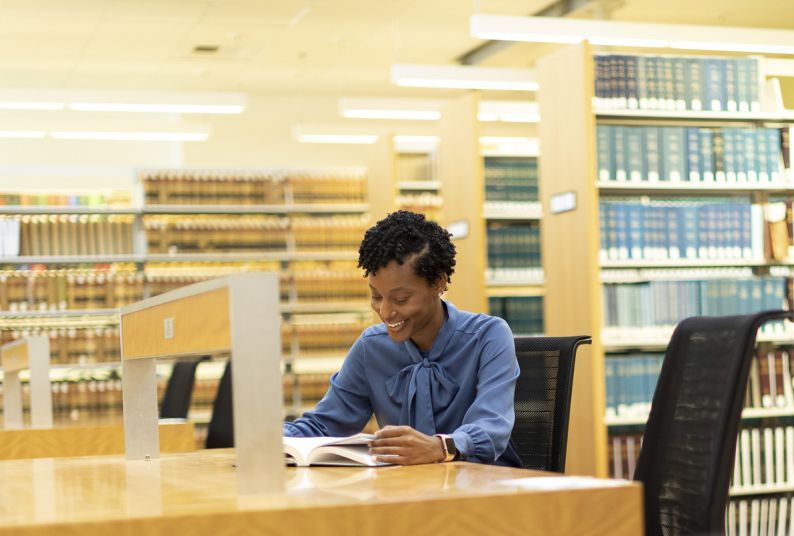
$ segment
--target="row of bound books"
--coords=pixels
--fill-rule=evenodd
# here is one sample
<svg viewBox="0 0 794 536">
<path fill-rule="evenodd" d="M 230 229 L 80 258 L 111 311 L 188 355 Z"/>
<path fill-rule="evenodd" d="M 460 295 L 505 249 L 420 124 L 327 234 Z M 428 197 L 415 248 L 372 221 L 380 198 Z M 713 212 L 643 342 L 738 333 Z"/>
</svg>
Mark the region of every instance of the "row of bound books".
<svg viewBox="0 0 794 536">
<path fill-rule="evenodd" d="M 683 57 L 629 55 L 595 55 L 595 94 L 596 104 L 599 108 L 680 111 L 690 110 L 756 112 L 761 111 L 759 62 L 756 58 Z"/>
<path fill-rule="evenodd" d="M 724 127 L 720 128 L 661 126 L 628 126 L 599 124 L 596 128 L 598 178 L 600 182 L 667 183 L 697 183 L 718 185 L 727 183 L 774 184 L 787 184 L 794 181 L 794 177 L 787 176 L 786 167 L 790 168 L 791 152 L 789 128 L 746 128 Z"/>
<path fill-rule="evenodd" d="M 637 418 L 647 417 L 664 357 L 663 353 L 630 353 L 607 355 L 605 359 L 606 414 L 608 418 L 616 417 Z M 763 409 L 777 408 L 791 411 L 794 416 L 794 388 L 792 372 L 793 367 L 791 350 L 787 348 L 764 349 L 759 347 L 751 363 L 744 403 L 744 408 Z"/>
<path fill-rule="evenodd" d="M 0 234 L 4 256 L 73 255 L 120 255 L 133 253 L 133 216 L 123 215 L 25 215 L 21 216 L 0 216 Z"/>
<path fill-rule="evenodd" d="M 50 360 L 52 364 L 78 364 L 82 365 L 94 363 L 118 363 L 120 358 L 119 327 L 98 327 L 90 329 L 62 328 L 48 328 L 32 330 L 7 329 L 3 330 L 2 339 L 3 344 L 34 334 L 47 336 L 50 344 Z"/>
<path fill-rule="evenodd" d="M 486 157 L 484 166 L 485 196 L 485 201 L 498 201 L 527 202 L 538 201 L 538 167 L 536 158 L 530 158 Z"/>
<path fill-rule="evenodd" d="M 541 266 L 540 228 L 537 222 L 507 223 L 488 222 L 486 234 L 488 266 L 492 268 L 510 268 L 537 267 Z"/>
<path fill-rule="evenodd" d="M 141 175 L 146 203 L 150 205 L 245 205 L 299 203 L 362 203 L 366 201 L 366 177 L 356 173 L 292 172 L 284 170 L 240 171 L 163 170 L 145 172 Z"/>
<path fill-rule="evenodd" d="M 659 199 L 649 200 L 601 197 L 599 205 L 600 234 L 601 238 L 600 257 L 602 261 L 611 260 L 646 259 L 763 259 L 765 254 L 764 245 L 764 217 L 761 205 L 752 205 L 749 198 Z"/>
<path fill-rule="evenodd" d="M 506 321 L 515 335 L 535 335 L 544 333 L 543 296 L 524 296 L 522 297 L 489 297 L 489 314 L 499 317 Z"/>
<path fill-rule="evenodd" d="M 756 311 L 788 308 L 787 279 L 782 277 L 760 276 L 746 279 L 714 279 L 683 281 L 653 281 L 637 283 L 605 284 L 603 288 L 605 325 L 627 327 L 675 325 L 684 318 L 694 316 L 747 314 Z"/>
<path fill-rule="evenodd" d="M 727 536 L 780 536 L 794 533 L 794 520 L 792 516 L 794 512 L 794 497 L 782 496 L 749 499 L 734 499 L 729 502 L 726 514 L 726 523 L 725 527 Z"/>
</svg>

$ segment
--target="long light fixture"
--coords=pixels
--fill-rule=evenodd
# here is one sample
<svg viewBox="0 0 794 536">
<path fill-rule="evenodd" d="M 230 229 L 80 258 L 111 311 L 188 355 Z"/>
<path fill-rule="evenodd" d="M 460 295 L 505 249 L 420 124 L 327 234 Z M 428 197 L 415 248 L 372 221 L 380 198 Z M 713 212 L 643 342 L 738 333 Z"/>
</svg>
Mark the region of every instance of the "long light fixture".
<svg viewBox="0 0 794 536">
<path fill-rule="evenodd" d="M 535 91 L 539 88 L 534 71 L 530 69 L 499 68 L 450 65 L 406 64 L 396 64 L 391 66 L 391 76 L 392 82 L 400 86 L 413 87 L 496 90 Z"/>
<path fill-rule="evenodd" d="M 785 30 L 714 26 L 574 19 L 551 17 L 524 17 L 479 14 L 470 18 L 471 35 L 481 39 L 553 43 L 576 43 L 586 40 L 595 45 L 661 48 L 713 51 L 740 52 L 766 54 L 794 54 L 794 31 Z"/>
<path fill-rule="evenodd" d="M 111 141 L 164 141 L 187 142 L 196 142 L 205 141 L 209 138 L 209 133 L 197 132 L 135 132 L 113 131 L 53 131 L 49 133 L 53 139 L 66 140 L 88 140 Z"/>
<path fill-rule="evenodd" d="M 342 117 L 389 120 L 437 120 L 441 118 L 443 106 L 449 101 L 442 99 L 366 98 L 341 98 L 338 103 Z M 531 101 L 481 100 L 479 106 L 478 119 L 483 122 L 508 122 L 531 123 L 539 121 L 538 103 Z"/>
<path fill-rule="evenodd" d="M 540 119 L 539 110 L 537 102 L 527 101 L 500 101 L 484 100 L 479 103 L 478 120 L 482 122 L 493 122 L 497 121 L 504 122 L 531 123 L 538 122 Z"/>
<path fill-rule="evenodd" d="M 338 102 L 339 110 L 342 116 L 348 118 L 380 119 L 395 120 L 437 120 L 441 118 L 441 109 L 446 101 L 439 99 L 410 99 L 388 98 L 341 98 Z"/>
<path fill-rule="evenodd" d="M 243 112 L 247 104 L 247 97 L 239 93 L 209 92 L 118 91 L 58 90 L 20 89 L 6 88 L 0 90 L 0 109 L 11 110 L 45 110 L 54 111 L 67 109 L 75 111 L 98 112 L 159 113 L 194 114 L 238 114 Z"/>
</svg>

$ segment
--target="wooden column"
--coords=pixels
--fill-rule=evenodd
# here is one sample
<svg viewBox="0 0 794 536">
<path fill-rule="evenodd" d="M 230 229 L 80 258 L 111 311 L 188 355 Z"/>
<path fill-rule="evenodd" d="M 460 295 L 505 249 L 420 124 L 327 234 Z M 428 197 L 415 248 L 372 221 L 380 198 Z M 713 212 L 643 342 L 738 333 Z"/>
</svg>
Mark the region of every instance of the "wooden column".
<svg viewBox="0 0 794 536">
<path fill-rule="evenodd" d="M 599 238 L 598 192 L 596 186 L 595 120 L 592 108 L 593 86 L 593 59 L 588 45 L 575 45 L 562 48 L 540 59 L 537 64 L 540 86 L 539 103 L 542 120 L 539 125 L 542 155 L 540 162 L 540 192 L 544 215 L 541 234 L 545 289 L 544 311 L 546 332 L 551 336 L 586 334 L 593 337 L 592 346 L 583 346 L 578 352 L 574 378 L 572 409 L 568 440 L 567 473 L 606 476 L 607 465 L 605 411 L 604 358 L 600 333 L 602 322 L 602 292 L 600 283 L 598 258 Z M 576 209 L 555 214 L 550 207 L 552 199 L 567 192 L 574 192 Z"/>
<path fill-rule="evenodd" d="M 440 222 L 449 229 L 464 229 L 468 232 L 465 237 L 456 238 L 457 262 L 447 298 L 459 308 L 473 312 L 488 312 L 488 304 L 485 289 L 486 247 L 485 224 L 482 214 L 484 195 L 484 177 L 483 162 L 480 154 L 478 113 L 479 93 L 471 92 L 443 107 L 440 130 L 441 136 L 439 151 L 439 171 L 444 199 Z"/>
</svg>

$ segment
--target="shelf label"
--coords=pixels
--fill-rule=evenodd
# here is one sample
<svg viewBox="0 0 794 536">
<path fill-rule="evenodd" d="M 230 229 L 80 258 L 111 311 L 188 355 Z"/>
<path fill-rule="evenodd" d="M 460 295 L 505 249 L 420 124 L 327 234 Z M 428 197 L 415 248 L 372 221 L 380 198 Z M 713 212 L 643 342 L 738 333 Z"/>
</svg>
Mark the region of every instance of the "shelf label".
<svg viewBox="0 0 794 536">
<path fill-rule="evenodd" d="M 164 319 L 164 337 L 167 341 L 174 338 L 174 317 L 168 317 Z"/>
<path fill-rule="evenodd" d="M 551 195 L 549 203 L 550 214 L 557 214 L 575 210 L 577 205 L 576 196 L 576 191 L 571 191 Z"/>
</svg>

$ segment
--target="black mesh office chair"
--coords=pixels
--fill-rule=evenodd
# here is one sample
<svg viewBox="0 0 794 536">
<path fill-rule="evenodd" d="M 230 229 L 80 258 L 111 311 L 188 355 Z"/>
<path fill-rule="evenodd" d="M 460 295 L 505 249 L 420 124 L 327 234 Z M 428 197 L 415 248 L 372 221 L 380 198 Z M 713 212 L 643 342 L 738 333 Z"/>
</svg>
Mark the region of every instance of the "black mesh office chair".
<svg viewBox="0 0 794 536">
<path fill-rule="evenodd" d="M 188 415 L 191 400 L 195 378 L 195 373 L 198 363 L 209 357 L 203 356 L 195 358 L 182 359 L 175 362 L 165 390 L 164 394 L 160 407 L 160 418 L 177 418 L 186 419 Z"/>
<path fill-rule="evenodd" d="M 733 469 L 736 442 L 749 369 L 753 354 L 757 330 L 765 321 L 792 316 L 791 311 L 767 311 L 750 315 L 717 317 L 692 317 L 680 322 L 670 340 L 654 395 L 634 478 L 644 484 L 646 535 L 723 534 L 727 499 L 731 473 Z"/>
<path fill-rule="evenodd" d="M 234 431 L 233 414 L 231 368 L 231 359 L 226 364 L 224 371 L 217 390 L 215 399 L 213 403 L 212 415 L 208 428 L 208 432 L 205 445 L 206 449 L 217 448 L 229 448 L 234 447 Z"/>
<path fill-rule="evenodd" d="M 516 352 L 521 372 L 517 382 L 515 394 L 515 421 L 511 439 L 521 459 L 523 468 L 560 472 L 564 472 L 572 386 L 576 351 L 581 344 L 591 344 L 590 336 L 572 336 L 568 337 L 515 337 Z"/>
</svg>

